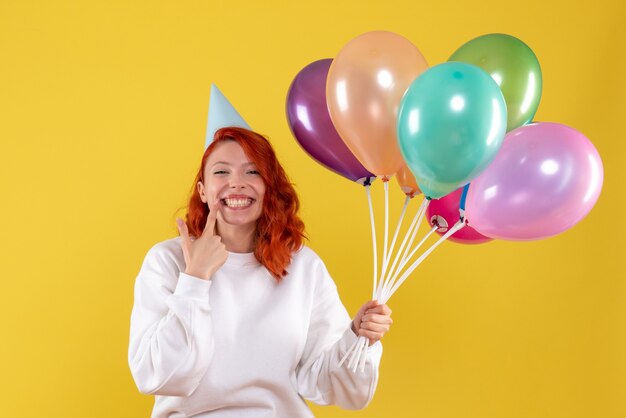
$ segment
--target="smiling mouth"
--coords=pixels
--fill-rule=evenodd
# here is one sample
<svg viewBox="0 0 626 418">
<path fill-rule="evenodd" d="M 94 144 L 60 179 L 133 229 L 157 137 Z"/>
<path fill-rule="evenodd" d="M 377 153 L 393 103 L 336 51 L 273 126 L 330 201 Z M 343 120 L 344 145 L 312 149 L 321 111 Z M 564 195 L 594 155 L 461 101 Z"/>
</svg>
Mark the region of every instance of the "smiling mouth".
<svg viewBox="0 0 626 418">
<path fill-rule="evenodd" d="M 226 199 L 221 199 L 221 202 L 226 206 L 230 208 L 243 208 L 251 206 L 252 204 L 255 200 L 251 198 L 224 198 Z"/>
</svg>

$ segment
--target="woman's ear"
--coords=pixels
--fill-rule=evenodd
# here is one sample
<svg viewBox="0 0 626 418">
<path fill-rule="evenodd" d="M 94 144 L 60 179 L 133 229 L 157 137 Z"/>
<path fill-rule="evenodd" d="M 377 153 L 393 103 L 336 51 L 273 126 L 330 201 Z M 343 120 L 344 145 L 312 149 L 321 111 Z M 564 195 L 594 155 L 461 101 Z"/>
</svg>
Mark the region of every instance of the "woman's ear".
<svg viewBox="0 0 626 418">
<path fill-rule="evenodd" d="M 204 190 L 204 186 L 202 182 L 200 180 L 197 184 L 197 189 L 200 196 L 201 200 L 203 203 L 207 203 L 207 199 Z"/>
</svg>

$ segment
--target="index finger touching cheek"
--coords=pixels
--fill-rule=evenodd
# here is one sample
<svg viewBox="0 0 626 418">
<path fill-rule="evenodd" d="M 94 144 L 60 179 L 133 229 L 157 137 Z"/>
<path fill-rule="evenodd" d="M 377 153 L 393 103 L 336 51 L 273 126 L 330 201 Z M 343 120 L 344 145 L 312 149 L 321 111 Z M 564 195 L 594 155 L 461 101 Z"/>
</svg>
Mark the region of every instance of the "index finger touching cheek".
<svg viewBox="0 0 626 418">
<path fill-rule="evenodd" d="M 185 240 L 189 239 L 189 237 L 188 228 L 186 224 L 182 219 L 178 218 L 176 220 L 180 236 Z"/>
<path fill-rule="evenodd" d="M 204 235 L 208 235 L 210 236 L 215 235 L 215 228 L 217 216 L 218 209 L 219 205 L 217 200 L 212 204 L 214 205 L 209 205 L 209 212 L 203 233 Z"/>
</svg>

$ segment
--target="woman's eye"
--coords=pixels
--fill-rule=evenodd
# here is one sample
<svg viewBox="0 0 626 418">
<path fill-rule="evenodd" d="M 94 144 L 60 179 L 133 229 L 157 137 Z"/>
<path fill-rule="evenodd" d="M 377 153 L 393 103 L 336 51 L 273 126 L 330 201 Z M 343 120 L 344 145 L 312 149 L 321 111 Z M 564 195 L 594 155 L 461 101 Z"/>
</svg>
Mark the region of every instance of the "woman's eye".
<svg viewBox="0 0 626 418">
<path fill-rule="evenodd" d="M 213 173 L 215 174 L 225 174 L 228 172 L 224 170 L 218 170 Z"/>
<path fill-rule="evenodd" d="M 255 170 L 250 170 L 249 169 L 248 174 L 252 174 L 256 175 L 260 174 L 259 171 Z"/>
</svg>

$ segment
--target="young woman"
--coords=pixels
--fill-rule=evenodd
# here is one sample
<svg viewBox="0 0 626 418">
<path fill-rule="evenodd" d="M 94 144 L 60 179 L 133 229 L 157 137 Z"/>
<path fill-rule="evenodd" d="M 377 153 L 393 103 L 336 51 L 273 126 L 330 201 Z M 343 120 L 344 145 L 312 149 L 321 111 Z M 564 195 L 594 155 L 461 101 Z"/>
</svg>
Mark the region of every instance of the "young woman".
<svg viewBox="0 0 626 418">
<path fill-rule="evenodd" d="M 130 333 L 129 362 L 134 379 L 141 392 L 156 395 L 152 417 L 312 417 L 303 397 L 321 405 L 335 404 L 348 409 L 364 408 L 372 398 L 376 386 L 382 347 L 379 341 L 391 325 L 390 309 L 373 301 L 364 304 L 352 321 L 341 302 L 336 287 L 319 256 L 303 244 L 304 226 L 297 214 L 299 203 L 295 192 L 268 141 L 260 135 L 242 128 L 224 128 L 217 131 L 213 143 L 207 148 L 194 184 L 186 221 L 178 220 L 180 236 L 157 244 L 147 254 L 136 281 Z M 365 369 L 355 373 L 338 363 L 358 335 L 370 338 Z"/>
</svg>

